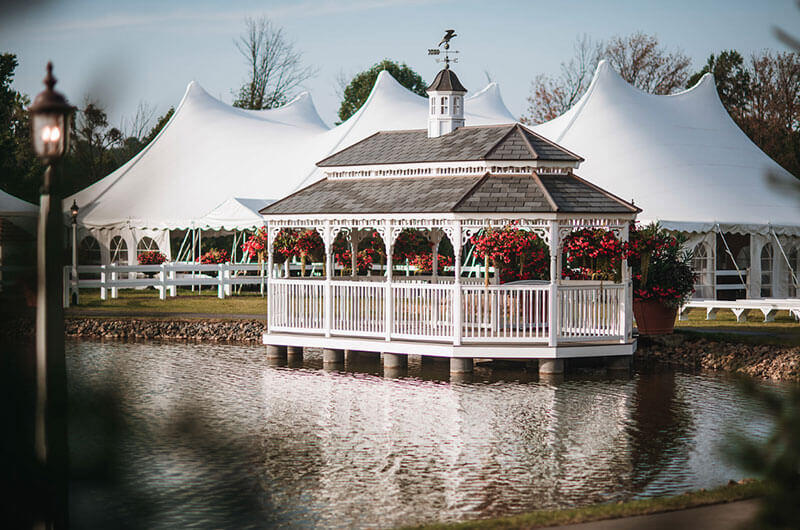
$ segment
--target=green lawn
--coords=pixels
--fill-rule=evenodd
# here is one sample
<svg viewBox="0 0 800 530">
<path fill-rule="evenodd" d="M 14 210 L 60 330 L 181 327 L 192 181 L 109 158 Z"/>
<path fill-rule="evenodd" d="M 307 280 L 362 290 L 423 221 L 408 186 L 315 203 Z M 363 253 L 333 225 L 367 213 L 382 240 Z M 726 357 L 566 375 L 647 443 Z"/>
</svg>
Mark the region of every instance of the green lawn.
<svg viewBox="0 0 800 530">
<path fill-rule="evenodd" d="M 514 516 L 448 524 L 436 523 L 414 527 L 428 529 L 470 529 L 483 530 L 537 528 L 579 523 L 671 511 L 719 503 L 729 502 L 762 496 L 766 493 L 766 488 L 762 482 L 754 481 L 749 483 L 726 486 L 706 491 L 696 491 L 677 496 L 638 500 L 609 504 L 599 504 L 574 509 L 552 510 L 540 510 Z"/>
<path fill-rule="evenodd" d="M 245 293 L 221 299 L 217 298 L 217 288 L 205 288 L 202 292 L 194 291 L 188 289 L 178 289 L 176 298 L 168 297 L 163 301 L 159 299 L 158 291 L 150 289 L 142 290 L 131 289 L 119 290 L 119 297 L 115 299 L 100 300 L 99 289 L 80 290 L 80 304 L 71 306 L 66 312 L 66 316 L 100 314 L 104 312 L 129 313 L 135 315 L 152 313 L 156 314 L 185 313 L 234 315 L 239 314 L 250 314 L 266 316 L 266 298 L 257 293 Z"/>
<path fill-rule="evenodd" d="M 676 331 L 684 333 L 693 337 L 704 337 L 711 340 L 784 345 L 800 345 L 800 323 L 794 321 L 787 311 L 778 311 L 774 322 L 763 323 L 763 314 L 757 310 L 751 310 L 748 315 L 748 322 L 737 322 L 732 312 L 725 310 L 718 312 L 715 320 L 706 320 L 706 309 L 690 309 L 688 321 L 676 321 Z M 700 333 L 696 328 L 706 328 L 714 331 Z"/>
</svg>

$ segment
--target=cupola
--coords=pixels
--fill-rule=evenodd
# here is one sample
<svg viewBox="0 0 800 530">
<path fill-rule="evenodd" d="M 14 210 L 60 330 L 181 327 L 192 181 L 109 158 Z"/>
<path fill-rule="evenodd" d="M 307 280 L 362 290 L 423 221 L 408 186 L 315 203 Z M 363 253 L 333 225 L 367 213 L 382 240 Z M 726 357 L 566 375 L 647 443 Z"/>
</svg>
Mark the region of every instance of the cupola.
<svg viewBox="0 0 800 530">
<path fill-rule="evenodd" d="M 465 125 L 464 112 L 464 95 L 467 91 L 447 63 L 444 69 L 439 72 L 433 82 L 426 90 L 429 96 L 428 138 L 434 138 L 448 134 Z"/>
</svg>

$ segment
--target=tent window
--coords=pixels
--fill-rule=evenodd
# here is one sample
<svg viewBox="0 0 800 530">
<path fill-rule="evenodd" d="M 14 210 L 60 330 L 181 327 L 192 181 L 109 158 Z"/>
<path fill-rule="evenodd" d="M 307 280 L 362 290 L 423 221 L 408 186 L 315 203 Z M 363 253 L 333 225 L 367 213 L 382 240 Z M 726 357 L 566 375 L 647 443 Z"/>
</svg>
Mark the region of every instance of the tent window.
<svg viewBox="0 0 800 530">
<path fill-rule="evenodd" d="M 711 254 L 708 249 L 708 246 L 704 243 L 700 243 L 693 249 L 693 257 L 692 264 L 695 274 L 695 289 L 694 298 L 712 298 L 714 286 L 709 280 L 709 275 L 711 267 Z"/>
<path fill-rule="evenodd" d="M 441 100 L 441 114 L 447 114 L 448 112 L 448 96 L 443 96 Z"/>
<path fill-rule="evenodd" d="M 83 265 L 97 265 L 101 264 L 101 249 L 98 240 L 91 236 L 86 236 L 80 242 L 78 248 L 78 264 Z"/>
<path fill-rule="evenodd" d="M 137 245 L 137 256 L 145 252 L 152 251 L 159 251 L 159 248 L 155 240 L 149 237 L 145 236 L 140 239 Z"/>
<path fill-rule="evenodd" d="M 772 296 L 772 280 L 773 276 L 772 272 L 773 262 L 773 248 L 771 244 L 766 244 L 761 251 L 761 297 L 768 297 Z"/>
<path fill-rule="evenodd" d="M 128 264 L 128 249 L 126 241 L 120 236 L 116 236 L 111 240 L 110 247 L 110 263 L 117 263 Z"/>
</svg>

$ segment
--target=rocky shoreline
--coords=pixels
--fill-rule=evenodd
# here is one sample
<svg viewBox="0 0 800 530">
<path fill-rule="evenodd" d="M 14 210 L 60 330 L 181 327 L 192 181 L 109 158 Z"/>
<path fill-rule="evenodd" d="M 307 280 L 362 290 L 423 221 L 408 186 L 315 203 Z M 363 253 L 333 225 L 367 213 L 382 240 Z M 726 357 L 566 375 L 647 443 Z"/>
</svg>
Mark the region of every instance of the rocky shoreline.
<svg viewBox="0 0 800 530">
<path fill-rule="evenodd" d="M 716 341 L 699 338 L 688 339 L 685 335 L 676 334 L 659 338 L 640 337 L 639 347 L 635 355 L 635 360 L 645 362 L 655 361 L 693 369 L 723 371 L 779 381 L 800 381 L 800 346 L 787 346 Z"/>
<path fill-rule="evenodd" d="M 641 338 L 635 357 L 636 362 L 650 362 L 655 361 L 697 370 L 711 370 L 745 374 L 749 376 L 782 381 L 800 381 L 800 347 L 717 341 L 691 337 L 677 333 L 663 338 Z M 180 341 L 252 344 L 261 344 L 264 322 L 256 320 L 150 319 L 124 318 L 69 318 L 65 320 L 66 336 L 116 340 L 176 340 Z M 20 318 L 0 332 L 0 338 L 14 340 L 32 340 L 34 328 L 32 319 Z"/>
</svg>

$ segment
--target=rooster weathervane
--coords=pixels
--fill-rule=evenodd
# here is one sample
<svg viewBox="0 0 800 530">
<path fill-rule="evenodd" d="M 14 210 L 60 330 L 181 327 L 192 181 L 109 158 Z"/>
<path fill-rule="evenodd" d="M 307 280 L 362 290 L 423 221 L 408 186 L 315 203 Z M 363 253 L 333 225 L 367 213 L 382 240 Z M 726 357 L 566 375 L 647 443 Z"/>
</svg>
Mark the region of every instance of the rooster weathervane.
<svg viewBox="0 0 800 530">
<path fill-rule="evenodd" d="M 450 54 L 457 54 L 460 52 L 455 50 L 450 50 L 450 40 L 457 36 L 454 29 L 447 29 L 444 36 L 436 48 L 428 49 L 428 55 L 437 55 L 443 54 L 445 59 L 436 59 L 436 62 L 445 62 L 445 69 L 449 69 L 450 62 L 459 62 L 457 57 L 450 58 Z M 441 48 L 443 44 L 443 51 Z"/>
</svg>

